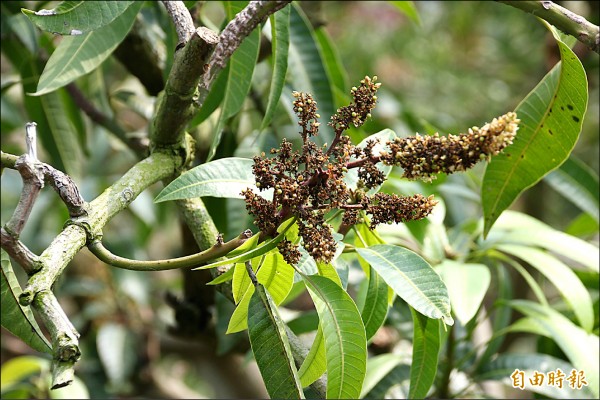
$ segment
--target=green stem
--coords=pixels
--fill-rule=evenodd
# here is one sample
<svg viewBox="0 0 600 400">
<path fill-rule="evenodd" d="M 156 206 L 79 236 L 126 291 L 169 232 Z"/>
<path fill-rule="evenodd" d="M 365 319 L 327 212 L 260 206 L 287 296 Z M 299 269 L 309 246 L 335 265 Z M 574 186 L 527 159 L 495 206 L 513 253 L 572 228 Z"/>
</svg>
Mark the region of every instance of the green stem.
<svg viewBox="0 0 600 400">
<path fill-rule="evenodd" d="M 236 238 L 221 244 L 215 244 L 208 249 L 199 253 L 187 256 L 172 259 L 148 261 L 132 260 L 112 254 L 109 250 L 104 247 L 100 240 L 97 239 L 88 245 L 89 250 L 99 259 L 104 262 L 115 267 L 138 271 L 159 271 L 184 268 L 195 266 L 225 255 L 243 244 L 251 235 L 251 231 L 246 231 Z"/>
<path fill-rule="evenodd" d="M 574 37 L 589 48 L 597 53 L 600 53 L 600 31 L 598 26 L 591 23 L 581 16 L 576 14 L 565 8 L 550 1 L 498 1 L 500 2 L 537 16 L 552 24 L 565 33 Z"/>
</svg>

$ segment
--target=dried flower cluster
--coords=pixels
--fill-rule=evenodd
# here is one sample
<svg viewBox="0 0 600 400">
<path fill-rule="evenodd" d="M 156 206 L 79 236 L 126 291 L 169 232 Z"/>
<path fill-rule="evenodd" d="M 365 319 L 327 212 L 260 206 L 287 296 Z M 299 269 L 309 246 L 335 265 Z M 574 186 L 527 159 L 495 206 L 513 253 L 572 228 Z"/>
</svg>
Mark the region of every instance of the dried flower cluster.
<svg viewBox="0 0 600 400">
<path fill-rule="evenodd" d="M 330 146 L 319 147 L 309 138 L 318 134 L 320 124 L 317 103 L 310 94 L 294 92 L 293 108 L 301 128 L 302 148 L 296 152 L 290 142 L 284 139 L 279 148 L 270 150 L 271 158 L 264 153 L 254 158 L 253 172 L 259 190 L 274 189 L 273 200 L 267 200 L 248 189 L 242 192 L 248 210 L 255 218 L 255 224 L 267 236 L 274 236 L 279 225 L 289 217 L 295 216 L 303 246 L 316 261 L 330 262 L 335 254 L 336 245 L 330 224 L 325 221 L 325 214 L 332 209 L 344 210 L 342 226 L 348 227 L 359 222 L 361 211 L 371 215 L 371 229 L 381 223 L 403 222 L 425 218 L 436 203 L 432 196 L 401 196 L 393 194 L 378 193 L 373 196 L 367 196 L 363 190 L 380 186 L 385 180 L 385 174 L 375 165 L 379 162 L 404 168 L 404 176 L 412 179 L 421 177 L 426 179 L 439 172 L 449 173 L 469 168 L 481 159 L 497 153 L 510 144 L 516 132 L 518 121 L 514 113 L 507 114 L 480 128 L 473 128 L 465 135 L 441 137 L 439 135 L 398 139 L 387 143 L 387 150 L 374 155 L 375 141 L 369 141 L 364 148 L 355 147 L 344 132 L 351 124 L 358 128 L 369 118 L 377 100 L 376 93 L 381 84 L 376 82 L 377 77 L 365 77 L 359 86 L 351 89 L 353 100 L 350 105 L 339 108 L 328 124 L 334 129 L 335 137 Z M 277 246 L 288 263 L 298 263 L 300 253 L 296 244 L 284 238 Z M 350 168 L 358 168 L 359 185 L 355 190 L 348 187 L 343 178 Z"/>
</svg>

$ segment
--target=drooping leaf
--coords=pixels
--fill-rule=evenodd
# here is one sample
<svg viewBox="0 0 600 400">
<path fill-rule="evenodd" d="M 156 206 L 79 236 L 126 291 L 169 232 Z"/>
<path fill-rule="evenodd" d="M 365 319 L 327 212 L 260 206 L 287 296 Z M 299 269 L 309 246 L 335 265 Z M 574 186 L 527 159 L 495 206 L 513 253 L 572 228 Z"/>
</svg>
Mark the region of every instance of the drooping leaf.
<svg viewBox="0 0 600 400">
<path fill-rule="evenodd" d="M 592 216 L 597 222 L 599 221 L 600 197 L 600 188 L 598 174 L 591 168 L 578 159 L 571 156 L 557 169 L 545 176 L 544 181 L 582 210 Z"/>
<path fill-rule="evenodd" d="M 500 380 L 508 386 L 513 388 L 510 376 L 514 371 L 518 369 L 524 372 L 525 379 L 524 381 L 525 385 L 524 389 L 547 396 L 548 398 L 563 399 L 577 399 L 593 398 L 593 396 L 585 386 L 580 389 L 571 388 L 566 382 L 562 388 L 547 384 L 537 385 L 532 385 L 528 378 L 532 378 L 535 372 L 541 373 L 557 372 L 558 368 L 565 374 L 565 378 L 575 368 L 571 364 L 565 361 L 546 354 L 532 353 L 502 353 L 498 357 L 488 364 L 483 367 L 480 373 L 475 376 L 476 381 L 496 380 Z"/>
<path fill-rule="evenodd" d="M 51 345 L 41 331 L 36 321 L 30 308 L 21 306 L 19 302 L 19 297 L 22 291 L 20 286 L 14 274 L 10 260 L 8 255 L 4 249 L 0 249 L 1 257 L 1 285 L 0 289 L 1 299 L 1 325 L 14 335 L 18 337 L 31 347 L 39 352 L 52 353 Z"/>
<path fill-rule="evenodd" d="M 232 292 L 235 304 L 239 303 L 249 286 L 251 282 L 246 269 L 245 263 L 236 263 L 232 269 L 234 270 L 232 282 Z M 256 257 L 255 260 L 259 260 Z"/>
<path fill-rule="evenodd" d="M 326 354 L 325 349 L 325 343 L 321 326 L 319 326 L 317 332 L 310 349 L 298 372 L 302 386 L 305 387 L 309 386 L 323 375 L 327 368 Z"/>
<path fill-rule="evenodd" d="M 393 141 L 396 136 L 395 132 L 389 129 L 385 129 L 377 133 L 371 135 L 361 141 L 356 147 L 364 148 L 369 141 L 377 140 L 377 144 L 373 148 L 373 154 L 378 154 L 386 148 L 386 142 Z M 358 169 L 354 168 L 347 172 L 344 178 L 345 182 L 349 188 L 355 190 L 359 181 L 358 176 Z M 381 170 L 387 178 L 393 168 L 380 162 L 376 164 L 377 168 Z M 371 189 L 366 193 L 373 194 L 379 190 L 380 186 Z"/>
<path fill-rule="evenodd" d="M 261 264 L 256 263 L 258 268 L 256 275 L 258 282 L 264 286 L 270 293 L 275 304 L 278 305 L 286 298 L 293 284 L 293 279 L 294 271 L 290 265 L 285 262 L 282 255 L 278 252 L 271 252 L 265 256 Z M 249 285 L 232 315 L 228 328 L 227 333 L 232 333 L 241 331 L 247 328 L 247 322 L 248 308 L 250 301 L 255 289 L 253 285 Z"/>
<path fill-rule="evenodd" d="M 579 370 L 584 371 L 586 379 L 589 385 L 588 387 L 592 393 L 596 398 L 600 397 L 600 367 L 597 360 L 600 359 L 600 340 L 597 335 L 588 333 L 574 324 L 567 318 L 551 307 L 545 307 L 533 302 L 525 300 L 513 300 L 508 304 L 530 318 L 536 320 L 541 328 L 545 331 L 546 335 L 554 340 L 559 347 L 565 354 L 573 366 Z"/>
<path fill-rule="evenodd" d="M 260 130 L 264 129 L 270 124 L 280 99 L 285 80 L 288 64 L 289 40 L 290 10 L 291 6 L 286 6 L 270 17 L 271 30 L 272 53 L 274 58 L 273 63 L 271 83 L 268 100 L 263 119 L 260 126 Z"/>
<path fill-rule="evenodd" d="M 450 326 L 454 322 L 450 314 L 450 302 L 447 289 L 440 277 L 427 262 L 414 252 L 398 246 L 388 245 L 376 245 L 365 248 L 356 248 L 358 254 L 375 269 L 392 289 L 410 305 L 416 310 L 429 318 L 440 319 Z"/>
<path fill-rule="evenodd" d="M 220 159 L 207 163 L 199 165 L 184 173 L 164 188 L 156 197 L 155 202 L 159 202 L 207 196 L 243 199 L 242 191 L 250 187 L 258 193 L 254 176 L 252 172 L 253 160 L 244 158 L 234 157 Z"/>
<path fill-rule="evenodd" d="M 367 361 L 367 366 L 365 379 L 360 398 L 364 398 L 366 394 L 374 388 L 376 384 L 382 380 L 386 375 L 402 362 L 402 355 L 388 353 L 371 357 Z"/>
<path fill-rule="evenodd" d="M 260 29 L 257 28 L 245 38 L 229 59 L 228 77 L 224 97 L 218 122 L 213 134 L 211 146 L 208 152 L 206 162 L 210 161 L 215 155 L 217 148 L 221 141 L 222 133 L 224 127 L 227 120 L 236 114 L 241 110 L 247 94 L 251 86 L 253 72 L 258 57 L 260 40 Z M 243 9 L 245 2 L 235 1 L 227 1 L 225 6 L 229 19 Z"/>
<path fill-rule="evenodd" d="M 227 282 L 233 279 L 234 269 L 235 268 L 229 268 L 226 272 L 220 275 L 214 279 L 207 283 L 207 285 L 215 285 Z"/>
<path fill-rule="evenodd" d="M 399 364 L 392 369 L 376 383 L 374 387 L 361 398 L 367 399 L 373 399 L 377 400 L 387 398 L 394 398 L 399 399 L 404 398 L 408 398 L 410 366 L 406 364 Z"/>
<path fill-rule="evenodd" d="M 314 30 L 315 37 L 321 53 L 325 68 L 332 85 L 334 93 L 334 106 L 343 106 L 349 103 L 350 97 L 347 90 L 348 84 L 348 80 L 346 71 L 343 66 L 341 58 L 336 48 L 324 27 L 320 27 Z"/>
<path fill-rule="evenodd" d="M 303 276 L 303 278 L 315 305 L 319 316 L 324 335 L 327 364 L 327 398 L 339 399 L 344 398 L 357 398 L 360 394 L 366 370 L 366 361 L 367 355 L 365 330 L 357 308 L 353 300 L 341 287 L 330 280 L 319 275 Z"/>
<path fill-rule="evenodd" d="M 513 211 L 507 210 L 498 220 L 485 243 L 504 243 L 535 246 L 541 247 L 582 264 L 582 265 L 594 272 L 600 272 L 600 249 L 596 246 L 583 240 L 555 229 L 532 217 L 525 214 Z"/>
<path fill-rule="evenodd" d="M 298 91 L 311 93 L 316 101 L 323 121 L 328 121 L 330 116 L 335 112 L 332 87 L 324 65 L 324 61 L 320 52 L 310 23 L 300 8 L 293 2 L 290 14 L 290 38 L 288 72 L 292 88 Z M 314 139 L 318 144 L 331 143 L 334 135 L 332 129 L 323 122 L 320 127 L 319 135 Z"/>
<path fill-rule="evenodd" d="M 484 215 L 484 235 L 488 234 L 492 226 L 501 213 L 511 205 L 523 191 L 535 184 L 547 174 L 561 165 L 569 156 L 579 136 L 588 101 L 586 74 L 579 60 L 569 47 L 561 41 L 555 29 L 546 23 L 557 41 L 561 55 L 561 62 L 556 65 L 518 106 L 515 111 L 521 122 L 513 144 L 492 159 L 486 170 L 482 186 L 482 203 Z"/>
<path fill-rule="evenodd" d="M 287 337 L 285 326 L 278 313 L 277 308 L 270 296 L 263 286 L 259 284 L 255 287 L 255 291 L 250 301 L 248 316 L 248 333 L 253 353 L 268 392 L 271 398 L 305 398 L 299 379 L 298 374 Z"/>
<path fill-rule="evenodd" d="M 410 379 L 409 398 L 425 398 L 435 378 L 437 370 L 438 358 L 440 347 L 440 321 L 428 318 L 417 312 L 411 307 L 411 312 L 413 319 L 413 354 L 410 373 Z"/>
<path fill-rule="evenodd" d="M 575 314 L 582 328 L 588 332 L 592 330 L 594 323 L 594 314 L 593 303 L 589 293 L 572 269 L 556 258 L 539 249 L 533 247 L 513 244 L 510 245 L 507 244 L 498 246 L 499 250 L 520 258 L 536 269 L 548 279 L 556 288 L 560 293 L 566 302 Z"/>
<path fill-rule="evenodd" d="M 37 90 L 33 95 L 39 96 L 53 91 L 96 69 L 116 48 L 120 44 L 132 27 L 137 14 L 143 5 L 143 2 L 132 2 L 125 12 L 109 24 L 96 30 L 79 35 L 65 37 L 52 54 L 46 65 L 38 83 Z"/>
<path fill-rule="evenodd" d="M 388 293 L 389 287 L 379 274 L 371 267 L 368 279 L 368 285 L 366 297 L 364 305 L 361 311 L 361 315 L 366 331 L 367 340 L 371 339 L 383 324 L 386 318 L 388 309 Z"/>
<path fill-rule="evenodd" d="M 486 265 L 480 264 L 462 263 L 450 260 L 446 260 L 436 267 L 448 289 L 453 312 L 462 325 L 466 325 L 475 315 L 479 309 L 490 284 L 491 276 L 489 269 Z"/>
<path fill-rule="evenodd" d="M 420 17 L 418 12 L 413 1 L 388 1 L 393 5 L 401 12 L 405 15 L 417 25 L 421 25 Z"/>
<path fill-rule="evenodd" d="M 55 9 L 34 11 L 22 8 L 22 12 L 34 23 L 41 29 L 55 34 L 68 35 L 80 35 L 100 28 L 109 24 L 127 10 L 134 1 L 62 1 Z"/>
<path fill-rule="evenodd" d="M 198 112 L 187 125 L 191 128 L 195 127 L 206 120 L 219 106 L 222 102 L 225 96 L 227 85 L 226 83 L 229 75 L 229 63 L 224 69 L 219 72 L 207 96 Z"/>
</svg>

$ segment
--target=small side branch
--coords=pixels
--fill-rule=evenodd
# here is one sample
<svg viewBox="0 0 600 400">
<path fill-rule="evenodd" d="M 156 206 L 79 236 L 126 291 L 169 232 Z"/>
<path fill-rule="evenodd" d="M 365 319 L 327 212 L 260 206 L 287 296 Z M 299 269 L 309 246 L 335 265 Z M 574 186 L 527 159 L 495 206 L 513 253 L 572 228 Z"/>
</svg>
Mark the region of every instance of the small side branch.
<svg viewBox="0 0 600 400">
<path fill-rule="evenodd" d="M 100 260 L 108 264 L 119 268 L 140 271 L 160 271 L 192 267 L 223 256 L 242 245 L 252 234 L 250 230 L 244 232 L 237 237 L 225 243 L 218 242 L 208 249 L 199 253 L 187 256 L 172 259 L 149 261 L 141 261 L 124 258 L 113 254 L 103 246 L 100 240 L 95 240 L 88 245 L 89 250 Z"/>
<path fill-rule="evenodd" d="M 591 23 L 581 16 L 576 14 L 565 8 L 550 1 L 500 1 L 500 2 L 511 6 L 526 12 L 531 13 L 547 21 L 565 33 L 574 37 L 596 53 L 600 53 L 600 31 L 598 26 Z"/>
<path fill-rule="evenodd" d="M 226 65 L 230 57 L 248 35 L 261 23 L 265 21 L 267 17 L 288 4 L 292 0 L 278 0 L 276 1 L 251 1 L 246 8 L 239 12 L 220 34 L 220 41 L 211 57 L 209 61 L 209 68 L 202 80 L 199 87 L 199 95 L 198 104 L 202 105 L 217 75 Z"/>
<path fill-rule="evenodd" d="M 162 2 L 174 23 L 179 40 L 179 43 L 185 44 L 196 30 L 191 15 L 188 10 L 183 1 L 171 1 L 163 0 Z"/>
</svg>

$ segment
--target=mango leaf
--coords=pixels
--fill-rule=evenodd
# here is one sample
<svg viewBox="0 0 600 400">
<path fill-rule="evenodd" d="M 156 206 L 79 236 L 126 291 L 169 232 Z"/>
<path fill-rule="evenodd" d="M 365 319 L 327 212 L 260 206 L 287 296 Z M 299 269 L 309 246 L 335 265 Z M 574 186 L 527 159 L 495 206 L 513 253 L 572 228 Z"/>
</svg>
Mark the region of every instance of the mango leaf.
<svg viewBox="0 0 600 400">
<path fill-rule="evenodd" d="M 304 281 L 315 304 L 324 335 L 327 364 L 327 398 L 337 399 L 346 398 L 357 398 L 360 394 L 366 370 L 366 361 L 367 355 L 365 329 L 356 305 L 349 295 L 338 285 L 327 278 L 317 275 L 303 275 Z"/>
<path fill-rule="evenodd" d="M 506 243 L 524 245 L 536 246 L 544 248 L 552 252 L 568 258 L 581 264 L 591 271 L 598 273 L 600 270 L 600 249 L 596 246 L 583 240 L 555 229 L 532 217 L 522 213 L 508 210 L 501 215 L 484 244 L 494 245 L 497 243 Z"/>
<path fill-rule="evenodd" d="M 600 205 L 600 188 L 598 174 L 591 168 L 575 157 L 571 156 L 557 169 L 545 176 L 544 181 L 582 210 L 592 216 L 599 223 Z"/>
<path fill-rule="evenodd" d="M 251 282 L 248 273 L 246 269 L 245 263 L 236 263 L 232 269 L 234 270 L 232 282 L 232 292 L 235 304 L 238 304 L 247 290 Z M 258 261 L 258 258 L 253 259 Z M 256 270 L 256 268 L 253 269 Z"/>
<path fill-rule="evenodd" d="M 410 366 L 405 364 L 399 364 L 392 369 L 376 383 L 374 387 L 361 398 L 367 399 L 375 399 L 377 400 L 387 398 L 396 398 L 394 399 L 408 398 Z"/>
<path fill-rule="evenodd" d="M 577 276 L 570 268 L 558 259 L 541 250 L 528 246 L 510 244 L 497 246 L 499 250 L 517 257 L 523 260 L 536 269 L 542 274 L 553 284 L 560 293 L 569 307 L 573 310 L 582 328 L 589 332 L 592 330 L 594 323 L 594 312 L 593 303 L 589 293 Z"/>
<path fill-rule="evenodd" d="M 14 335 L 18 337 L 31 347 L 37 351 L 51 354 L 52 350 L 51 345 L 41 331 L 36 321 L 30 308 L 21 306 L 18 300 L 22 291 L 13 271 L 8 254 L 2 249 L 0 249 L 1 257 L 1 270 L 2 268 L 0 293 L 1 297 L 1 325 Z"/>
<path fill-rule="evenodd" d="M 293 89 L 298 91 L 311 93 L 317 102 L 320 113 L 324 121 L 328 121 L 335 111 L 332 88 L 319 47 L 316 40 L 310 23 L 299 6 L 293 2 L 290 17 L 290 41 L 288 67 L 288 74 Z M 315 139 L 318 144 L 331 143 L 334 136 L 333 129 L 322 122 L 319 134 Z"/>
<path fill-rule="evenodd" d="M 260 126 L 261 132 L 270 124 L 280 99 L 285 80 L 288 64 L 289 40 L 290 10 L 291 6 L 286 6 L 270 17 L 272 50 L 273 58 L 273 63 L 271 83 L 268 100 L 263 119 Z"/>
<path fill-rule="evenodd" d="M 370 357 L 367 361 L 367 366 L 365 378 L 360 398 L 364 398 L 367 393 L 372 390 L 375 385 L 380 381 L 398 365 L 402 362 L 402 355 L 388 353 L 386 354 Z"/>
<path fill-rule="evenodd" d="M 305 387 L 309 386 L 323 375 L 327 368 L 325 347 L 325 343 L 323 335 L 322 327 L 319 325 L 317 332 L 310 349 L 301 366 L 298 372 L 302 386 Z"/>
<path fill-rule="evenodd" d="M 556 65 L 517 107 L 515 111 L 521 121 L 518 132 L 512 145 L 508 147 L 500 154 L 494 157 L 487 167 L 482 184 L 482 203 L 484 215 L 484 235 L 488 234 L 492 226 L 501 213 L 511 205 L 523 191 L 535 184 L 551 171 L 557 168 L 568 158 L 578 139 L 586 109 L 588 99 L 586 74 L 579 60 L 569 47 L 560 40 L 558 34 L 554 28 L 546 24 L 556 39 L 561 53 L 561 62 Z"/>
<path fill-rule="evenodd" d="M 598 360 L 600 357 L 600 341 L 597 335 L 588 333 L 574 324 L 567 318 L 552 308 L 550 307 L 545 307 L 533 302 L 525 300 L 512 300 L 508 304 L 530 318 L 536 320 L 545 331 L 547 337 L 552 338 L 567 357 L 573 366 L 580 371 L 584 371 L 586 379 L 589 385 L 588 387 L 592 393 L 596 398 L 600 397 L 600 374 Z"/>
<path fill-rule="evenodd" d="M 571 364 L 563 360 L 545 354 L 533 353 L 503 353 L 482 368 L 479 374 L 475 375 L 476 381 L 497 380 L 501 381 L 509 387 L 513 387 L 510 375 L 517 369 L 524 371 L 525 381 L 525 385 L 524 389 L 532 392 L 541 394 L 549 398 L 561 399 L 588 398 L 594 398 L 586 386 L 579 389 L 575 389 L 566 384 L 561 388 L 548 384 L 536 385 L 532 385 L 528 378 L 533 376 L 536 371 L 543 373 L 555 372 L 559 369 L 567 376 L 573 368 Z"/>
<path fill-rule="evenodd" d="M 100 64 L 106 60 L 123 40 L 131 28 L 139 11 L 144 3 L 140 2 L 132 2 L 125 12 L 109 24 L 96 30 L 75 36 L 69 36 L 64 38 L 50 57 L 39 80 L 36 92 L 31 94 L 37 96 L 52 92 L 58 88 L 62 87 L 97 68 Z"/>
<path fill-rule="evenodd" d="M 207 283 L 207 285 L 215 285 L 227 282 L 233 279 L 234 269 L 235 268 L 229 268 L 226 272 L 220 275 L 214 279 Z"/>
<path fill-rule="evenodd" d="M 417 311 L 430 318 L 437 319 L 441 318 L 447 325 L 452 325 L 454 322 L 450 314 L 450 302 L 447 289 L 440 277 L 427 262 L 414 252 L 398 246 L 388 245 L 375 245 L 364 248 L 356 248 L 357 253 L 375 269 L 392 289 L 402 298 Z"/>
<path fill-rule="evenodd" d="M 286 231 L 294 224 L 296 218 L 290 218 L 282 223 L 279 228 L 281 231 L 275 238 L 265 241 L 260 245 L 236 256 L 222 260 L 200 267 L 193 269 L 195 270 L 212 268 L 223 265 L 244 262 L 251 259 L 265 254 L 274 249 L 277 245 L 285 236 Z"/>
<path fill-rule="evenodd" d="M 55 34 L 68 35 L 80 35 L 100 28 L 109 24 L 128 9 L 134 1 L 96 1 L 92 2 L 88 1 L 63 1 L 54 10 L 44 10 L 34 11 L 22 8 L 22 12 L 34 23 L 41 29 Z"/>
<path fill-rule="evenodd" d="M 258 269 L 256 275 L 258 282 L 268 289 L 276 305 L 281 304 L 291 289 L 293 282 L 294 271 L 290 265 L 285 262 L 282 255 L 278 252 L 271 252 L 264 257 L 262 264 L 257 265 Z M 249 285 L 235 310 L 232 315 L 228 328 L 227 333 L 233 333 L 241 331 L 247 328 L 247 322 L 248 308 L 250 301 L 255 289 L 253 285 Z"/>
<path fill-rule="evenodd" d="M 448 290 L 453 313 L 461 323 L 462 325 L 466 325 L 475 315 L 479 309 L 490 284 L 491 278 L 488 266 L 481 264 L 461 263 L 450 260 L 446 260 L 436 267 L 436 270 L 441 276 Z"/>
<path fill-rule="evenodd" d="M 379 274 L 371 267 L 368 281 L 368 285 L 366 297 L 364 305 L 361 311 L 361 316 L 365 327 L 367 340 L 371 339 L 383 324 L 386 318 L 388 309 L 388 293 L 389 287 Z"/>
<path fill-rule="evenodd" d="M 348 86 L 348 78 L 340 56 L 330 37 L 324 27 L 320 27 L 314 30 L 315 37 L 317 41 L 328 77 L 330 79 L 334 93 L 334 106 L 342 106 L 348 104 L 350 100 L 347 88 Z"/>
<path fill-rule="evenodd" d="M 188 124 L 189 128 L 195 127 L 204 121 L 219 107 L 225 96 L 226 88 L 226 84 L 229 74 L 229 63 L 224 69 L 219 72 L 209 92 L 200 109 Z"/>
<path fill-rule="evenodd" d="M 369 141 L 377 140 L 377 144 L 373 148 L 373 154 L 378 154 L 386 148 L 386 142 L 393 141 L 396 136 L 395 132 L 389 129 L 385 129 L 377 133 L 371 135 L 361 141 L 356 147 L 364 148 Z M 351 190 L 356 190 L 359 179 L 358 178 L 358 169 L 355 168 L 348 171 L 344 177 L 344 181 Z M 376 164 L 377 168 L 381 170 L 387 178 L 393 168 L 380 162 Z M 371 195 L 377 192 L 381 188 L 379 186 L 369 190 L 367 193 Z M 350 160 L 356 160 L 353 156 Z"/>
<path fill-rule="evenodd" d="M 421 25 L 420 17 L 418 12 L 413 1 L 389 1 L 389 3 L 396 7 L 396 8 L 410 19 L 414 23 L 419 26 Z"/>
<path fill-rule="evenodd" d="M 228 77 L 224 97 L 218 122 L 213 134 L 212 142 L 207 155 L 207 162 L 213 158 L 220 143 L 223 129 L 227 120 L 239 112 L 242 107 L 251 85 L 254 68 L 258 57 L 260 40 L 260 29 L 257 28 L 245 38 L 229 59 Z M 229 19 L 231 19 L 240 11 L 245 7 L 246 2 L 240 1 L 229 1 L 224 3 Z"/>
<path fill-rule="evenodd" d="M 411 307 L 411 312 L 413 319 L 413 353 L 410 374 L 410 385 L 408 398 L 425 398 L 435 378 L 437 372 L 438 356 L 440 348 L 440 321 L 428 318 L 417 312 Z"/>
<path fill-rule="evenodd" d="M 271 398 L 305 398 L 298 378 L 298 374 L 287 337 L 285 326 L 280 317 L 277 308 L 269 294 L 262 285 L 258 284 L 250 301 L 248 317 L 248 333 L 253 353 L 268 392 Z"/>
<path fill-rule="evenodd" d="M 258 193 L 258 189 L 255 185 L 255 179 L 252 172 L 253 160 L 245 158 L 233 157 L 219 159 L 208 163 L 199 165 L 184 173 L 164 188 L 155 198 L 155 202 L 159 202 L 207 196 L 218 197 L 243 199 L 245 197 L 241 193 L 244 189 L 251 188 Z"/>
</svg>

